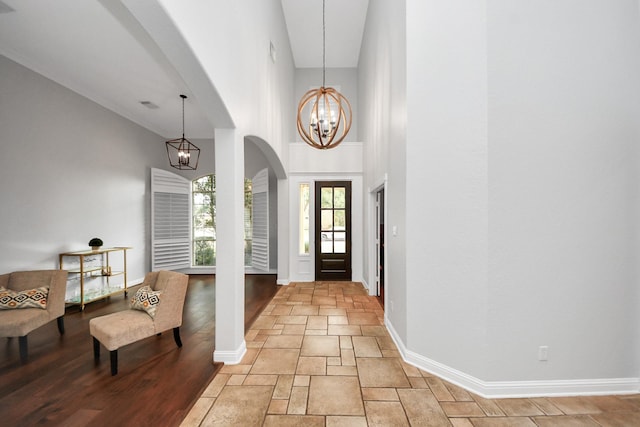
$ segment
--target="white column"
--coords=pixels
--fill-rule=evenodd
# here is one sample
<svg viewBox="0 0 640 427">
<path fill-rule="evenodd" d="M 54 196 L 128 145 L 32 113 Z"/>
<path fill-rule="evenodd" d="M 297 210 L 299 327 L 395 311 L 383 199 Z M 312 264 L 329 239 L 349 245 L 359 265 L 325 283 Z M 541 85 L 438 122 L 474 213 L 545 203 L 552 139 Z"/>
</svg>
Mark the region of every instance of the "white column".
<svg viewBox="0 0 640 427">
<path fill-rule="evenodd" d="M 289 260 L 290 256 L 289 245 L 289 224 L 291 224 L 289 220 L 289 179 L 278 179 L 278 237 L 277 254 L 278 258 L 277 273 L 277 284 L 282 285 L 288 285 L 290 276 Z"/>
<path fill-rule="evenodd" d="M 214 361 L 230 364 L 238 364 L 247 350 L 244 338 L 244 247 L 243 226 L 244 178 L 244 145 L 243 140 L 234 129 L 215 129 L 216 212 L 216 238 L 217 242 L 216 259 L 216 295 L 215 350 L 213 356 Z"/>
</svg>

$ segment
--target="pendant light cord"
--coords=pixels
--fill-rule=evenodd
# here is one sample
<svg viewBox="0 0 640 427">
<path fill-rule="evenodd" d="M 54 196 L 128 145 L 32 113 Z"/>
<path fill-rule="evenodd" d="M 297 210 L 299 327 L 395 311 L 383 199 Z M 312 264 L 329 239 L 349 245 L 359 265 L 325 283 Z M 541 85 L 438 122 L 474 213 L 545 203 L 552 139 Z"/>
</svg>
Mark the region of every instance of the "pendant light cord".
<svg viewBox="0 0 640 427">
<path fill-rule="evenodd" d="M 322 13 L 323 19 L 322 23 L 323 39 L 323 82 L 322 86 L 325 87 L 325 83 L 326 63 L 326 59 L 325 46 L 326 42 L 325 29 L 325 0 L 323 0 L 322 6 L 323 5 Z"/>
<path fill-rule="evenodd" d="M 182 138 L 184 139 L 185 132 L 185 128 L 184 111 L 184 104 L 186 96 L 182 95 L 181 94 L 182 100 L 182 128 L 183 126 Z"/>
</svg>

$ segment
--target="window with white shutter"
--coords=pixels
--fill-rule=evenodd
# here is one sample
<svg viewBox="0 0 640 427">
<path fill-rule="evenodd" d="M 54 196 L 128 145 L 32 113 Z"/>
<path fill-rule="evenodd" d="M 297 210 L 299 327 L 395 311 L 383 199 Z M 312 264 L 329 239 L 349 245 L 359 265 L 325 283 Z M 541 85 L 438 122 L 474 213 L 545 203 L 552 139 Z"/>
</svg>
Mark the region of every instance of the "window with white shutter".
<svg viewBox="0 0 640 427">
<path fill-rule="evenodd" d="M 263 169 L 254 176 L 252 180 L 252 190 L 253 194 L 252 209 L 253 230 L 252 231 L 252 267 L 257 270 L 262 271 L 269 271 L 269 217 L 268 212 L 269 194 L 268 189 L 269 185 L 268 178 L 268 169 Z"/>
<path fill-rule="evenodd" d="M 152 271 L 187 268 L 191 267 L 191 248 L 190 229 L 191 225 L 190 194 L 190 181 L 178 175 L 164 170 L 151 168 L 151 178 L 152 254 Z"/>
</svg>

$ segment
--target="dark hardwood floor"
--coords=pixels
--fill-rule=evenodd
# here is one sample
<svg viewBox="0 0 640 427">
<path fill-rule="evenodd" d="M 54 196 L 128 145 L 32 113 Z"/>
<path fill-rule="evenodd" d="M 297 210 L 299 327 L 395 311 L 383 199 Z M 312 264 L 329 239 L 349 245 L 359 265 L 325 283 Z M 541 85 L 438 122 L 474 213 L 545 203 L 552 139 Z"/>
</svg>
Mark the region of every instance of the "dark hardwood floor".
<svg viewBox="0 0 640 427">
<path fill-rule="evenodd" d="M 215 276 L 211 275 L 190 275 L 181 331 L 183 347 L 177 349 L 171 331 L 124 347 L 119 350 L 119 374 L 111 377 L 108 352 L 102 347 L 101 360 L 97 365 L 94 361 L 88 323 L 91 318 L 128 308 L 128 300 L 119 295 L 87 305 L 83 313 L 76 307 L 68 307 L 64 318 L 66 334 L 59 336 L 55 320 L 29 334 L 29 362 L 20 365 L 17 339 L 0 338 L 0 425 L 13 426 L 53 425 L 61 426 L 178 426 L 192 405 L 222 365 L 212 363 L 215 322 Z M 277 291 L 275 275 L 247 275 L 245 281 L 245 328 L 248 328 Z"/>
</svg>

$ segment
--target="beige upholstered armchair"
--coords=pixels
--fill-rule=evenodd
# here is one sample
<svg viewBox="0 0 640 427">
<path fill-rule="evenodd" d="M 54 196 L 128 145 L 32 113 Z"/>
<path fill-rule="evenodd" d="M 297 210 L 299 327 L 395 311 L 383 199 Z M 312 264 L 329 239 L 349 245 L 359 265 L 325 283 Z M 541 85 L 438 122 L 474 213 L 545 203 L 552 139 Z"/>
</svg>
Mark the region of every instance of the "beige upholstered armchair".
<svg viewBox="0 0 640 427">
<path fill-rule="evenodd" d="M 63 270 L 36 270 L 32 271 L 23 271 L 0 275 L 0 337 L 18 337 L 21 363 L 26 363 L 28 356 L 28 349 L 27 334 L 57 318 L 58 333 L 64 334 L 64 327 L 63 316 L 65 312 L 65 297 L 68 272 Z"/>
<path fill-rule="evenodd" d="M 188 275 L 170 271 L 149 272 L 132 300 L 132 308 L 130 309 L 91 319 L 89 323 L 91 334 L 93 338 L 94 358 L 97 362 L 100 358 L 100 342 L 110 352 L 111 374 L 116 376 L 118 369 L 118 363 L 117 350 L 121 347 L 154 335 L 158 335 L 172 328 L 175 341 L 178 347 L 182 346 L 178 328 L 182 325 L 182 316 L 188 281 Z"/>
</svg>

